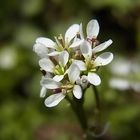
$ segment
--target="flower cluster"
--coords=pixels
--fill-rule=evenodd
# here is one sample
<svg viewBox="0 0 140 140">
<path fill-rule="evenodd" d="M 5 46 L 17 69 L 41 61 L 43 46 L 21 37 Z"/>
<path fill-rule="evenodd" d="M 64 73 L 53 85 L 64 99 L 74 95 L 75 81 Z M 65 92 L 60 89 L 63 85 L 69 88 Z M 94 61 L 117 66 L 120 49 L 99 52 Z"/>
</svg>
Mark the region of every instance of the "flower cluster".
<svg viewBox="0 0 140 140">
<path fill-rule="evenodd" d="M 98 56 L 98 52 L 102 51 L 112 44 L 112 40 L 110 39 L 101 44 L 97 41 L 97 37 L 99 33 L 99 25 L 97 21 L 93 19 L 87 24 L 86 33 L 86 38 L 83 33 L 82 24 L 74 24 L 68 28 L 66 32 L 64 37 L 60 35 L 54 38 L 55 41 L 50 40 L 52 39 L 41 37 L 36 39 L 36 43 L 33 47 L 34 52 L 40 57 L 39 64 L 40 68 L 43 73 L 43 76 L 40 83 L 41 83 L 42 88 L 40 93 L 40 97 L 45 97 L 48 91 L 52 94 L 46 98 L 45 103 L 46 107 L 51 107 L 55 106 L 70 93 L 73 93 L 74 97 L 78 99 L 82 99 L 82 91 L 87 88 L 91 84 L 95 86 L 100 85 L 101 81 L 100 77 L 96 73 L 98 68 L 105 65 L 109 64 L 113 58 L 113 54 L 109 52 L 104 52 Z"/>
</svg>

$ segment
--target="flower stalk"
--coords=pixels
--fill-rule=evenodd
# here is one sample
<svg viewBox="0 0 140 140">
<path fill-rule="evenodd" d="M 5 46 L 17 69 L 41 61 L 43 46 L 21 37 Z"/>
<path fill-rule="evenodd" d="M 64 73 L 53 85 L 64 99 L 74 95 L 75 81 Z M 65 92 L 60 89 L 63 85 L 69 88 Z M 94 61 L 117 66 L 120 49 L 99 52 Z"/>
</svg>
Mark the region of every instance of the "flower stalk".
<svg viewBox="0 0 140 140">
<path fill-rule="evenodd" d="M 97 135 L 95 131 L 94 133 L 94 130 L 92 130 L 88 123 L 88 119 L 86 115 L 85 110 L 83 104 L 84 106 L 84 95 L 80 100 L 76 99 L 73 95 L 73 99 L 70 99 L 68 95 L 66 98 L 66 99 L 70 104 L 72 109 L 78 120 L 80 124 L 83 131 L 84 135 L 83 135 L 86 140 L 92 140 L 96 138 L 101 137 L 105 134 L 108 128 L 108 124 L 106 124 L 104 128 L 103 128 L 101 133 L 100 131 Z M 98 126 L 99 128 L 100 115 L 99 117 L 100 111 L 100 103 L 99 94 L 97 88 L 94 86 L 92 86 L 95 98 L 96 106 L 95 110 L 95 114 L 96 126 L 95 124 L 94 129 L 99 129 Z M 83 92 L 85 96 L 85 89 Z"/>
<path fill-rule="evenodd" d="M 84 130 L 82 131 L 86 131 L 88 127 L 87 118 L 85 114 L 84 107 L 83 106 L 84 100 L 83 96 L 81 100 L 79 100 L 74 97 L 73 96 L 73 100 L 72 100 L 67 96 L 66 98 L 69 103 L 70 103 L 71 107 L 77 118 L 80 124 L 82 129 Z"/>
<path fill-rule="evenodd" d="M 99 94 L 97 89 L 98 88 L 92 85 L 93 92 L 95 97 L 96 106 L 96 110 L 99 111 L 100 111 L 101 108 Z"/>
<path fill-rule="evenodd" d="M 99 25 L 97 20 L 93 19 L 88 22 L 86 30 L 86 36 L 84 36 L 82 27 L 82 23 L 80 24 L 74 24 L 68 28 L 63 38 L 62 33 L 58 37 L 54 37 L 54 41 L 48 38 L 42 37 L 37 38 L 34 46 L 33 47 L 34 52 L 40 57 L 39 64 L 40 68 L 43 73 L 42 78 L 40 82 L 42 89 L 41 87 L 40 97 L 47 97 L 44 102 L 46 107 L 54 107 L 60 103 L 65 97 L 69 102 L 79 121 L 83 130 L 86 134 L 88 140 L 92 137 L 88 135 L 92 133 L 89 128 L 87 117 L 84 110 L 84 97 L 86 89 L 90 86 L 92 86 L 94 93 L 96 104 L 95 114 L 99 115 L 100 109 L 100 105 L 99 94 L 96 87 L 101 84 L 101 79 L 97 72 L 98 68 L 102 66 L 108 65 L 113 59 L 113 54 L 110 52 L 105 52 L 99 55 L 97 53 L 106 49 L 114 42 L 110 39 L 100 44 L 98 42 L 97 37 L 99 33 Z M 52 94 L 49 96 L 46 95 L 48 91 Z M 69 98 L 71 93 L 73 98 Z"/>
</svg>

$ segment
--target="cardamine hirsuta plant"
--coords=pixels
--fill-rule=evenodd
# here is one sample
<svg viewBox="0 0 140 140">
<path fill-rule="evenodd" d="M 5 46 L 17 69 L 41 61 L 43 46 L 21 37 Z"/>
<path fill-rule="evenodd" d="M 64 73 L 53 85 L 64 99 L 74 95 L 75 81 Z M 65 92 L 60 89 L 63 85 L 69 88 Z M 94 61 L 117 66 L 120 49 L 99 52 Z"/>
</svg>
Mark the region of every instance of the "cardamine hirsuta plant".
<svg viewBox="0 0 140 140">
<path fill-rule="evenodd" d="M 112 40 L 110 39 L 100 44 L 97 38 L 99 31 L 99 26 L 98 21 L 93 19 L 88 22 L 86 30 L 86 35 L 84 35 L 83 30 L 82 24 L 74 24 L 68 28 L 64 36 L 60 35 L 52 40 L 48 38 L 42 37 L 37 38 L 34 46 L 33 47 L 34 52 L 40 57 L 39 63 L 40 69 L 43 74 L 42 78 L 40 82 L 41 86 L 40 97 L 45 97 L 45 107 L 53 107 L 57 105 L 65 98 L 69 102 L 77 117 L 88 139 L 88 135 L 92 133 L 90 129 L 85 112 L 83 106 L 84 102 L 84 98 L 85 92 L 88 87 L 92 86 L 95 94 L 97 105 L 97 109 L 99 109 L 99 101 L 98 92 L 96 86 L 101 85 L 101 79 L 98 74 L 98 68 L 106 65 L 110 63 L 113 59 L 113 54 L 110 52 L 105 52 L 99 55 L 97 53 L 102 51 L 112 44 Z"/>
</svg>

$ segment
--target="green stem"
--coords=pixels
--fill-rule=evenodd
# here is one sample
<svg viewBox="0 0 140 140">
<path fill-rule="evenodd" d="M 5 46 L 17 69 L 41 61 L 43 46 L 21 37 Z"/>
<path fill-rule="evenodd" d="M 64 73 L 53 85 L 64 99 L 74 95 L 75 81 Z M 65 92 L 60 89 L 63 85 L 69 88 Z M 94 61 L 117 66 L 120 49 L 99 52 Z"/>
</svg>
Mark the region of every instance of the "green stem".
<svg viewBox="0 0 140 140">
<path fill-rule="evenodd" d="M 96 87 L 97 86 L 93 86 L 92 84 L 92 86 L 94 93 L 96 105 L 94 113 L 95 113 L 95 117 L 94 115 L 95 121 L 95 130 L 93 131 L 99 130 L 100 131 L 101 127 L 100 129 L 101 125 L 100 127 L 101 119 L 101 113 L 100 115 L 101 111 L 101 106 L 100 102 L 99 93 Z M 102 131 L 101 133 L 96 133 L 90 132 L 90 134 L 93 134 L 91 135 L 96 137 L 97 135 L 97 137 L 102 135 Z"/>
<path fill-rule="evenodd" d="M 78 119 L 81 124 L 81 128 L 82 127 L 84 131 L 88 128 L 87 124 L 87 120 L 83 106 L 83 99 L 79 100 L 79 99 L 74 98 L 75 106 L 75 110 L 77 114 Z"/>
<path fill-rule="evenodd" d="M 73 100 L 71 100 L 67 95 L 67 98 L 66 98 L 69 102 L 71 105 L 72 109 L 76 115 L 78 120 L 79 120 L 79 122 L 83 130 L 86 131 L 88 127 L 87 122 L 87 120 L 83 106 L 84 99 L 83 98 L 81 99 L 76 99 L 75 96 Z"/>
<path fill-rule="evenodd" d="M 100 100 L 98 91 L 96 87 L 94 86 L 92 86 L 94 92 L 96 104 L 96 108 L 99 112 L 101 108 L 100 104 Z"/>
<path fill-rule="evenodd" d="M 100 135 L 92 133 L 91 129 L 90 131 L 89 128 L 87 120 L 83 106 L 84 102 L 84 96 L 80 99 L 76 99 L 74 96 L 73 99 L 70 99 L 68 95 L 66 98 L 67 100 L 71 105 L 72 109 L 76 115 L 83 130 L 86 135 L 85 139 L 88 140 L 92 140 L 96 137 L 101 135 L 99 134 Z M 92 89 L 93 87 L 96 103 L 96 116 L 98 121 L 99 117 L 100 105 L 99 95 L 98 91 L 95 86 L 92 86 Z M 83 93 L 85 92 L 84 90 Z"/>
</svg>

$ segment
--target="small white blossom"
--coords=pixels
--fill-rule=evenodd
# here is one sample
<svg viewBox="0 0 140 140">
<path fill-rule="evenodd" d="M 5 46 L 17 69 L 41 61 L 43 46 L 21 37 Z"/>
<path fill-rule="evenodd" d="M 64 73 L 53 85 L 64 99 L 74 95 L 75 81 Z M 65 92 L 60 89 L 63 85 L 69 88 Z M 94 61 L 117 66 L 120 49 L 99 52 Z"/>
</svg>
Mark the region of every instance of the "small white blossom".
<svg viewBox="0 0 140 140">
<path fill-rule="evenodd" d="M 45 104 L 47 107 L 52 107 L 57 105 L 60 101 L 64 99 L 65 95 L 61 89 L 62 88 L 61 87 L 62 83 L 58 82 L 53 79 L 47 78 L 42 78 L 41 83 L 42 87 L 43 87 L 47 88 L 45 89 L 56 90 L 56 94 L 55 92 L 52 96 L 51 94 L 47 99 L 46 97 Z M 60 90 L 58 90 L 58 93 L 57 90 L 57 89 L 60 89 Z"/>
<path fill-rule="evenodd" d="M 114 77 L 110 79 L 109 84 L 111 88 L 114 88 L 120 90 L 132 90 L 139 93 L 140 91 L 140 84 L 139 80 L 140 81 L 138 76 L 137 76 L 140 72 L 140 67 L 139 63 L 134 60 L 138 59 L 137 60 L 139 59 L 135 56 L 136 58 L 131 59 L 131 57 L 129 60 L 125 59 L 124 58 L 120 56 L 119 59 L 118 59 L 114 61 L 113 62 L 110 67 L 110 69 L 112 73 L 114 76 Z"/>
<path fill-rule="evenodd" d="M 98 67 L 107 65 L 111 62 L 113 58 L 113 54 L 109 52 L 105 52 L 99 55 L 96 54 L 101 51 L 102 51 L 112 44 L 112 40 L 110 39 L 98 45 L 97 41 L 97 37 L 99 33 L 99 25 L 97 20 L 92 20 L 87 24 L 86 37 L 84 36 L 82 26 L 82 22 L 79 26 L 77 23 L 70 26 L 63 37 L 62 35 L 55 37 L 55 41 L 48 38 L 40 37 L 36 39 L 36 44 L 32 47 L 36 54 L 40 57 L 39 65 L 44 74 L 42 78 L 40 83 L 42 87 L 40 93 L 40 97 L 47 97 L 46 92 L 50 92 L 50 95 L 45 100 L 45 105 L 48 107 L 53 107 L 60 103 L 60 101 L 64 99 L 68 94 L 72 93 L 75 98 L 80 99 L 84 96 L 82 96 L 83 89 L 85 89 L 91 85 L 97 86 L 101 84 L 101 80 L 97 73 Z"/>
<path fill-rule="evenodd" d="M 84 57 L 84 61 L 79 61 L 81 60 L 75 61 L 73 62 L 76 63 L 80 70 L 84 72 L 85 71 L 87 75 L 87 79 L 89 82 L 90 83 L 96 86 L 99 85 L 100 85 L 101 81 L 100 77 L 95 73 L 95 72 L 97 68 L 97 67 L 102 66 L 109 64 L 112 60 L 113 58 L 113 54 L 109 52 L 106 52 L 100 55 L 96 58 L 94 58 L 94 54 L 92 52 L 92 48 L 91 44 L 87 41 L 86 41 L 81 45 L 80 50 L 81 48 L 81 52 Z"/>
<path fill-rule="evenodd" d="M 85 40 L 81 39 L 74 41 L 74 39 L 78 33 L 79 31 L 79 25 L 77 24 L 73 24 L 73 25 L 69 27 L 65 34 L 64 40 L 61 34 L 59 37 L 55 37 L 55 41 L 52 40 L 48 38 L 40 37 L 36 39 L 36 43 L 33 48 L 33 49 L 40 57 L 44 57 L 44 55 L 50 56 L 54 56 L 58 55 L 63 51 L 65 50 L 70 51 L 70 49 L 80 46 L 80 44 Z"/>
<path fill-rule="evenodd" d="M 68 76 L 70 81 L 73 86 L 73 93 L 76 98 L 79 99 L 82 97 L 82 90 L 80 86 L 76 84 L 75 83 L 77 79 L 79 79 L 80 74 L 80 70 L 78 66 L 77 65 L 73 63 L 70 67 L 68 71 Z"/>
<path fill-rule="evenodd" d="M 76 82 L 76 83 L 82 87 L 83 89 L 87 88 L 87 87 L 89 83 L 86 75 L 82 75 L 81 78 L 77 79 Z"/>
<path fill-rule="evenodd" d="M 110 87 L 112 87 L 112 88 L 124 91 L 125 90 L 134 90 L 134 91 L 139 93 L 140 91 L 140 82 L 132 80 L 121 78 L 112 78 L 109 82 Z"/>
<path fill-rule="evenodd" d="M 112 79 L 111 79 L 109 83 L 112 88 L 114 88 L 122 90 L 126 90 L 130 88 L 130 83 L 126 80 L 118 78 L 114 78 Z"/>
<path fill-rule="evenodd" d="M 68 86 L 67 87 L 66 83 L 62 83 L 54 80 L 55 79 L 47 78 L 42 78 L 41 83 L 42 87 L 46 87 L 44 88 L 49 89 L 56 91 L 56 93 L 48 97 L 45 101 L 45 105 L 48 107 L 52 107 L 57 105 L 66 95 L 67 91 L 69 92 L 69 91 L 73 92 L 73 95 L 78 99 L 80 99 L 82 96 L 82 90 L 80 86 L 76 84 L 75 83 L 78 78 L 79 78 L 80 72 L 80 71 L 77 65 L 73 64 L 72 64 L 69 69 L 68 72 L 69 81 L 70 81 Z M 57 91 L 58 89 L 58 93 Z"/>
<path fill-rule="evenodd" d="M 39 59 L 39 64 L 41 68 L 47 72 L 49 72 L 54 74 L 56 75 L 52 78 L 57 81 L 61 81 L 64 77 L 66 73 L 65 69 L 66 71 L 65 67 L 68 61 L 69 57 L 69 55 L 67 51 L 62 51 L 64 52 L 61 52 L 57 59 L 59 59 L 55 62 L 58 63 L 55 67 L 55 64 L 48 58 L 44 58 L 40 60 Z"/>
<path fill-rule="evenodd" d="M 100 77 L 94 72 L 96 72 L 98 67 L 100 66 L 104 66 L 110 63 L 113 59 L 113 54 L 109 52 L 107 52 L 103 53 L 98 56 L 96 56 L 96 52 L 97 53 L 101 51 L 102 51 L 112 44 L 112 40 L 110 38 L 109 40 L 104 42 L 99 45 L 96 45 L 97 35 L 98 37 L 99 31 L 99 25 L 97 20 L 91 20 L 87 25 L 87 37 L 86 37 L 84 42 L 82 43 L 80 47 L 81 53 L 83 55 L 84 59 L 80 60 L 73 60 L 73 61 L 79 68 L 87 77 L 85 78 L 89 81 L 88 82 L 96 86 L 99 85 L 100 85 L 101 81 Z M 81 38 L 84 38 L 82 27 L 82 24 L 80 24 L 80 34 Z"/>
</svg>

